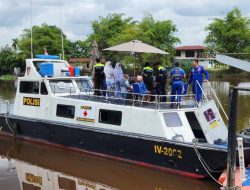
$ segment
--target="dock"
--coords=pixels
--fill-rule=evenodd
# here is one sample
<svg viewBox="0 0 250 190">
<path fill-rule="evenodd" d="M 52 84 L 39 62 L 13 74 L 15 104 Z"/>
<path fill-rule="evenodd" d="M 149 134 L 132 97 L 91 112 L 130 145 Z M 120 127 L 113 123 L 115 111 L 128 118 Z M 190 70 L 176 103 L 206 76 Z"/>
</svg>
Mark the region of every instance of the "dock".
<svg viewBox="0 0 250 190">
<path fill-rule="evenodd" d="M 235 173 L 235 186 L 240 188 L 242 190 L 250 190 L 250 166 L 248 166 L 245 170 L 245 180 L 242 181 L 241 178 L 240 172 L 240 168 L 236 168 Z M 218 180 L 222 185 L 223 183 L 223 187 L 226 187 L 227 183 L 227 170 L 224 170 L 222 174 L 220 176 Z"/>
</svg>

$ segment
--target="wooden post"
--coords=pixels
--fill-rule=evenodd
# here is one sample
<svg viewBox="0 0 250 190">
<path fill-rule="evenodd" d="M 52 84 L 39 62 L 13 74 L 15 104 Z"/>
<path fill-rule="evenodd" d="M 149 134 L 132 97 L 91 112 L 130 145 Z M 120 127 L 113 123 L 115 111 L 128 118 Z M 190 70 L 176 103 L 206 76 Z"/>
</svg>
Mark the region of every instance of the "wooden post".
<svg viewBox="0 0 250 190">
<path fill-rule="evenodd" d="M 236 127 L 237 109 L 237 104 L 238 90 L 239 89 L 234 88 L 230 89 L 230 97 L 231 101 L 230 102 L 230 113 L 228 129 L 228 149 L 227 168 L 227 187 L 230 188 L 236 187 L 235 186 L 235 177 L 236 159 Z"/>
</svg>

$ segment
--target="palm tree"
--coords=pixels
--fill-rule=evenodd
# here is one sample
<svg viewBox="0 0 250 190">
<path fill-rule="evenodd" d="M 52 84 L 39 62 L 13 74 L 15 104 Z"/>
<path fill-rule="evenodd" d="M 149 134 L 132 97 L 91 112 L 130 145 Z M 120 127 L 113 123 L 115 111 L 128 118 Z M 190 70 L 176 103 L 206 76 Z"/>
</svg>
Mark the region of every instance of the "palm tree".
<svg viewBox="0 0 250 190">
<path fill-rule="evenodd" d="M 14 39 L 12 39 L 12 47 L 16 52 L 18 48 L 18 46 L 19 40 L 16 38 Z"/>
</svg>

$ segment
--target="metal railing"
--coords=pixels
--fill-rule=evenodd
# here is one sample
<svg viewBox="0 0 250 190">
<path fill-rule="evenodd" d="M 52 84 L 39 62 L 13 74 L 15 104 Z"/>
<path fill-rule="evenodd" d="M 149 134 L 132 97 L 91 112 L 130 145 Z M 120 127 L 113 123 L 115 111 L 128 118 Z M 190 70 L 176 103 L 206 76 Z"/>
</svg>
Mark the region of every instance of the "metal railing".
<svg viewBox="0 0 250 190">
<path fill-rule="evenodd" d="M 124 92 L 112 90 L 105 90 L 86 88 L 78 88 L 79 90 L 78 89 L 77 91 L 75 87 L 72 87 L 66 96 L 67 97 L 75 98 L 90 101 L 105 102 L 105 103 L 125 105 L 145 107 L 156 109 L 165 109 L 169 108 L 171 104 L 175 106 L 176 108 L 187 107 L 191 108 L 192 107 L 197 107 L 197 103 L 195 99 L 195 95 L 193 94 L 179 95 L 162 95 L 144 94 L 128 92 Z M 171 102 L 171 97 L 174 97 L 175 102 Z M 176 100 L 178 100 L 181 99 L 180 103 Z M 166 101 L 162 101 L 165 97 Z"/>
<path fill-rule="evenodd" d="M 12 112 L 14 107 L 14 100 L 0 100 L 0 113 L 3 114 L 8 114 Z"/>
<path fill-rule="evenodd" d="M 227 120 L 228 120 L 228 117 L 225 111 L 225 110 L 222 105 L 221 102 L 215 92 L 210 82 L 206 80 L 205 82 L 207 83 L 208 87 L 208 88 L 205 93 L 204 87 L 203 89 L 198 81 L 196 81 L 196 86 L 197 84 L 196 88 L 199 87 L 201 89 L 202 93 L 206 100 L 207 101 L 212 99 L 216 101 L 214 102 L 218 104 L 220 109 L 221 109 Z"/>
</svg>

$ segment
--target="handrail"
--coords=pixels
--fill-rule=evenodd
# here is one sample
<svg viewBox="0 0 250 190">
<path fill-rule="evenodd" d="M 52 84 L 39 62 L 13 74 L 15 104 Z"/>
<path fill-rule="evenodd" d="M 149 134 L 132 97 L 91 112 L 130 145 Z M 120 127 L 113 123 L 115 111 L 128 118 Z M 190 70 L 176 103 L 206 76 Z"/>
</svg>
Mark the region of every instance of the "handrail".
<svg viewBox="0 0 250 190">
<path fill-rule="evenodd" d="M 6 113 L 4 114 L 8 115 L 10 112 L 10 104 L 8 100 L 4 100 L 4 101 L 6 104 Z"/>
<path fill-rule="evenodd" d="M 110 103 L 113 103 L 109 100 L 122 100 L 123 102 L 130 101 L 131 101 L 132 106 L 134 106 L 136 101 L 137 102 L 142 106 L 142 103 L 153 104 L 155 105 L 155 109 L 160 109 L 162 104 L 169 104 L 173 103 L 176 104 L 179 102 L 174 102 L 168 101 L 164 102 L 160 102 L 161 97 L 166 97 L 166 99 L 169 99 L 174 96 L 174 97 L 178 96 L 179 97 L 184 97 L 182 98 L 188 97 L 188 99 L 186 100 L 181 101 L 181 103 L 189 103 L 189 105 L 194 105 L 195 105 L 196 101 L 195 100 L 195 96 L 194 94 L 178 95 L 160 95 L 144 94 L 128 92 L 119 92 L 121 96 L 122 97 L 119 97 L 115 96 L 115 92 L 117 91 L 109 90 L 105 90 L 86 88 L 80 88 L 80 92 L 79 94 L 75 92 L 76 93 L 69 93 L 70 96 L 75 95 L 84 96 L 89 97 L 89 95 L 96 98 L 103 98 Z M 149 96 L 154 98 L 154 101 L 149 101 L 143 100 L 144 95 L 145 96 Z M 122 96 L 126 94 L 128 96 L 132 97 L 131 98 L 127 98 Z M 101 95 L 99 95 L 93 94 L 98 91 L 99 91 Z M 111 96 L 107 93 L 113 94 L 114 96 Z M 137 99 L 138 96 L 141 96 L 142 98 Z M 191 100 L 194 103 L 192 104 L 190 103 Z M 105 95 L 104 97 L 104 93 L 106 93 Z"/>
<path fill-rule="evenodd" d="M 209 81 L 206 81 L 214 96 L 217 101 L 225 116 L 227 120 L 229 119 L 221 103 L 216 94 Z"/>
<path fill-rule="evenodd" d="M 115 101 L 117 100 L 122 100 L 124 105 L 125 104 L 126 104 L 130 101 L 134 107 L 135 103 L 140 103 L 141 107 L 143 103 L 147 103 L 147 105 L 145 106 L 155 105 L 155 109 L 160 109 L 164 107 L 166 108 L 166 105 L 175 104 L 177 105 L 177 108 L 179 108 L 178 105 L 179 102 L 171 102 L 170 99 L 172 97 L 188 97 L 190 98 L 185 98 L 181 101 L 181 105 L 197 107 L 197 103 L 195 100 L 195 95 L 193 94 L 179 95 L 161 95 L 143 94 L 137 93 L 137 94 L 129 92 L 122 92 L 118 91 L 118 95 L 116 90 L 110 89 L 103 90 L 99 89 L 95 89 L 87 87 L 88 88 L 82 88 L 78 86 L 69 86 L 68 84 L 64 90 L 60 91 L 57 92 L 57 85 L 53 85 L 49 84 L 52 94 L 53 94 L 57 96 L 66 96 L 67 94 L 70 96 L 74 95 L 72 96 L 78 95 L 80 100 L 81 96 L 85 96 L 86 99 L 90 99 L 90 96 L 95 97 L 99 102 L 98 97 L 102 102 L 103 100 L 99 97 L 105 97 L 106 102 L 110 103 L 115 103 L 116 105 L 119 101 Z M 144 100 L 144 96 L 148 96 L 152 98 L 150 102 Z M 167 98 L 165 99 L 170 101 L 161 102 L 162 97 L 166 97 Z M 98 92 L 99 91 L 98 95 L 94 92 Z M 115 100 L 114 102 L 112 102 L 112 99 Z"/>
<path fill-rule="evenodd" d="M 207 103 L 208 101 L 208 99 L 203 89 L 197 79 L 196 82 L 196 94 L 197 92 L 197 83 L 200 89 L 201 89 L 202 93 L 206 99 Z"/>
</svg>

